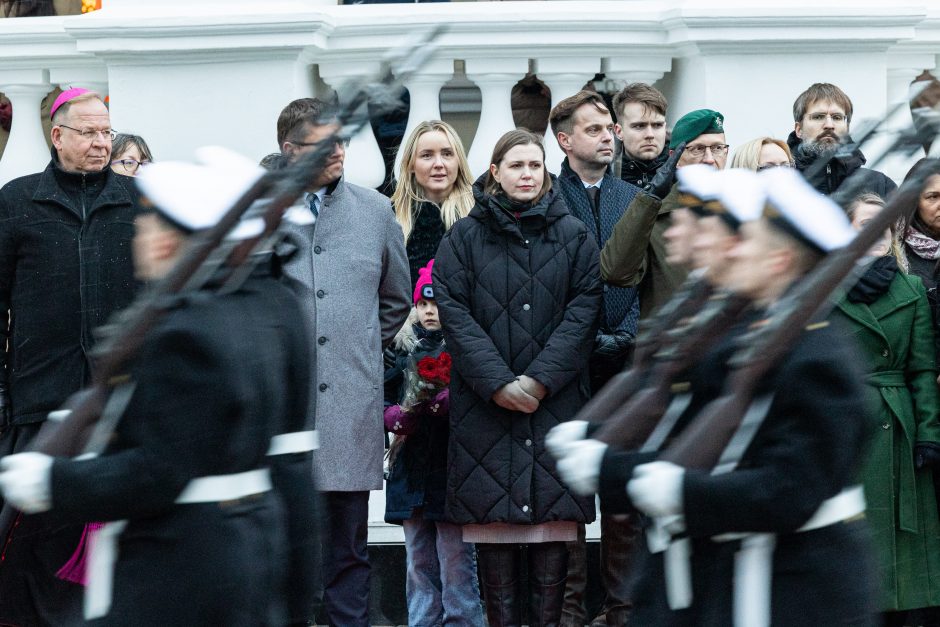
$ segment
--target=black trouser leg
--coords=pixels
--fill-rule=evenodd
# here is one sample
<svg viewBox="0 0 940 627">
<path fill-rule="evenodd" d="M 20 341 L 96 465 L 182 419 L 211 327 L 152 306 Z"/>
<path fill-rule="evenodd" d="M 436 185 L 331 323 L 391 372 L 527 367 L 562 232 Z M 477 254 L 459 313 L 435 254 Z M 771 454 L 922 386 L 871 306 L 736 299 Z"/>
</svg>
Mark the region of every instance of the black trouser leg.
<svg viewBox="0 0 940 627">
<path fill-rule="evenodd" d="M 528 544 L 528 556 L 530 599 L 529 627 L 558 627 L 561 617 L 567 573 L 568 550 L 566 544 L 562 542 Z"/>
<path fill-rule="evenodd" d="M 605 596 L 602 612 L 606 619 L 605 624 L 609 626 L 622 626 L 626 624 L 632 604 L 629 599 L 630 587 L 629 583 L 632 567 L 635 540 L 638 532 L 633 520 L 630 516 L 601 513 L 601 573 Z"/>
<path fill-rule="evenodd" d="M 490 627 L 519 627 L 521 623 L 521 608 L 519 590 L 520 560 L 520 546 L 515 544 L 486 544 L 478 543 L 476 546 L 487 619 Z"/>
</svg>

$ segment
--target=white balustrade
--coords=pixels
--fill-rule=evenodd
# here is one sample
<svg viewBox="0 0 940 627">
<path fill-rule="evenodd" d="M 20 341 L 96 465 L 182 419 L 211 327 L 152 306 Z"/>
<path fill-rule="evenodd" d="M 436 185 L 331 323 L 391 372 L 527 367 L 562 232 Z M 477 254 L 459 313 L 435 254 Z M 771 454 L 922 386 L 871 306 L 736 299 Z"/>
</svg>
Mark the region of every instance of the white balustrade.
<svg viewBox="0 0 940 627">
<path fill-rule="evenodd" d="M 385 181 L 385 163 L 370 123 L 366 124 L 351 140 L 346 151 L 346 159 L 345 180 L 364 187 L 377 188 Z M 320 77 L 334 88 L 342 87 L 343 81 L 378 71 L 378 62 L 330 62 L 319 64 Z"/>
<path fill-rule="evenodd" d="M 0 163 L 0 185 L 14 178 L 43 170 L 51 159 L 45 138 L 40 115 L 41 101 L 52 88 L 48 80 L 48 72 L 44 70 L 29 72 L 33 77 L 22 76 L 23 83 L 4 83 L 11 78 L 7 73 L 0 74 L 0 91 L 8 97 L 12 105 L 13 116 L 9 139 Z M 29 78 L 33 78 L 29 83 L 25 80 Z"/>
<path fill-rule="evenodd" d="M 468 159 L 470 168 L 475 178 L 484 173 L 489 167 L 493 149 L 498 139 L 507 132 L 515 128 L 511 106 L 511 89 L 528 72 L 528 59 L 518 58 L 493 59 L 487 58 L 467 58 L 466 63 L 466 76 L 477 85 L 481 92 L 482 103 L 479 125 L 469 150 Z"/>
<path fill-rule="evenodd" d="M 553 108 L 562 100 L 577 93 L 588 81 L 592 80 L 601 67 L 600 58 L 594 57 L 567 56 L 554 58 L 543 58 L 537 59 L 535 68 L 537 77 L 547 85 L 551 93 L 551 107 Z M 559 174 L 561 163 L 565 157 L 549 124 L 546 129 L 544 141 L 546 156 L 546 166 L 549 171 L 555 174 Z"/>
</svg>

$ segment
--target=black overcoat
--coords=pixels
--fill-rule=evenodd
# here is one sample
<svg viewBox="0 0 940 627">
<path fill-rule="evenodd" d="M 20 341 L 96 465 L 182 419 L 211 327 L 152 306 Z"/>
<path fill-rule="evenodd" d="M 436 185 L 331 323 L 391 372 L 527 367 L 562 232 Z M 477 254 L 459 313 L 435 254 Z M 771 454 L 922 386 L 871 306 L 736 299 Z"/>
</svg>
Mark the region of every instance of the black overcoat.
<svg viewBox="0 0 940 627">
<path fill-rule="evenodd" d="M 251 280 L 237 291 L 223 296 L 202 293 L 184 298 L 149 335 L 132 372 L 135 389 L 108 450 L 99 458 L 83 461 L 56 459 L 52 471 L 52 514 L 75 521 L 129 520 L 119 542 L 111 610 L 100 625 L 267 625 L 278 612 L 288 549 L 281 503 L 272 491 L 232 501 L 179 505 L 173 502 L 193 478 L 244 472 L 264 466 L 271 436 L 284 431 L 307 405 L 294 389 L 309 373 L 309 367 L 288 343 L 303 335 L 302 318 L 286 287 L 270 279 Z M 274 306 L 293 303 L 292 311 L 279 313 Z"/>
<path fill-rule="evenodd" d="M 9 323 L 0 325 L 8 344 L 5 352 L 0 351 L 0 374 L 8 381 L 14 425 L 41 421 L 88 382 L 90 373 L 87 355 L 94 343 L 93 330 L 132 301 L 138 285 L 134 278 L 131 244 L 140 196 L 131 178 L 115 174 L 108 168 L 98 173 L 66 173 L 53 160 L 43 172 L 15 179 L 0 188 L 0 311 L 10 311 Z"/>
<path fill-rule="evenodd" d="M 587 362 L 592 347 L 601 299 L 597 245 L 584 224 L 570 214 L 555 186 L 536 207 L 515 215 L 484 192 L 480 181 L 475 188 L 477 205 L 444 236 L 433 269 L 435 292 L 447 346 L 453 356 L 449 448 L 445 518 L 457 524 L 503 522 L 518 524 L 534 524 L 552 521 L 589 521 L 594 519 L 594 498 L 577 497 L 562 483 L 544 443 L 546 433 L 557 424 L 572 418 L 588 397 Z M 545 385 L 549 393 L 533 415 L 502 409 L 491 400 L 494 393 L 520 375 L 529 375 Z"/>
</svg>

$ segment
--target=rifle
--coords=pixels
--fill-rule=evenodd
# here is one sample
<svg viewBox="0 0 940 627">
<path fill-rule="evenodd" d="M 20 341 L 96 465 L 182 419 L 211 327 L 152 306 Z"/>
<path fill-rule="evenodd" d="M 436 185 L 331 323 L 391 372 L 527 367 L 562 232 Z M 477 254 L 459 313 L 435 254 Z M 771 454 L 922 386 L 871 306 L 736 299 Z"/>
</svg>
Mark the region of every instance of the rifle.
<svg viewBox="0 0 940 627">
<path fill-rule="evenodd" d="M 608 419 L 592 437 L 597 440 L 625 449 L 637 448 L 650 438 L 661 418 L 666 412 L 672 397 L 672 382 L 685 370 L 704 355 L 722 335 L 725 329 L 739 319 L 749 303 L 748 299 L 722 292 L 714 292 L 699 313 L 692 317 L 684 327 L 666 332 L 667 339 L 655 357 L 655 365 L 647 380 L 648 384 L 638 391 Z"/>
<path fill-rule="evenodd" d="M 710 403 L 674 441 L 664 452 L 662 459 L 690 468 L 713 468 L 741 424 L 753 399 L 755 389 L 760 380 L 785 357 L 808 323 L 825 319 L 834 304 L 830 296 L 852 282 L 858 261 L 902 214 L 904 210 L 917 202 L 924 177 L 915 177 L 905 183 L 889 204 L 871 220 L 847 246 L 832 253 L 812 272 L 802 280 L 796 292 L 779 303 L 779 309 L 767 324 L 753 332 L 746 347 L 735 354 L 731 361 L 733 370 L 723 395 Z"/>
<path fill-rule="evenodd" d="M 685 319 L 693 315 L 708 299 L 712 292 L 710 285 L 702 279 L 700 273 L 695 273 L 687 278 L 672 297 L 659 309 L 654 317 L 642 322 L 635 348 L 631 368 L 622 371 L 610 379 L 599 392 L 584 405 L 574 419 L 595 423 L 601 423 L 614 413 L 617 409 L 641 388 L 653 364 L 655 356 L 667 340 L 668 332 L 674 329 Z M 675 340 L 675 335 L 668 337 Z"/>
</svg>

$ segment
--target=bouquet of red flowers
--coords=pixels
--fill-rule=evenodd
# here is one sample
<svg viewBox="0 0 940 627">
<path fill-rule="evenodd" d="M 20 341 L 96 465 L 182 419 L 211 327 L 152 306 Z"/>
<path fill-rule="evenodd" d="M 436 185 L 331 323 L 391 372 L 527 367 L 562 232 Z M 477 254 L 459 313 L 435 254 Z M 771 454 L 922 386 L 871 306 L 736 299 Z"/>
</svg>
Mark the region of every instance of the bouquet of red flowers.
<svg viewBox="0 0 940 627">
<path fill-rule="evenodd" d="M 435 397 L 437 393 L 449 385 L 452 359 L 449 353 L 444 350 L 436 355 L 427 355 L 417 360 L 412 359 L 408 369 L 405 373 L 406 386 L 402 401 L 400 404 L 403 409 L 410 410 L 420 403 Z"/>
</svg>

